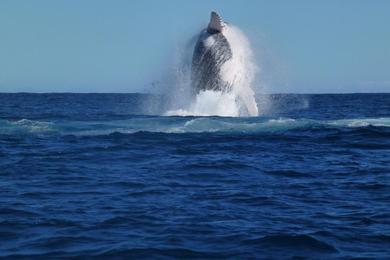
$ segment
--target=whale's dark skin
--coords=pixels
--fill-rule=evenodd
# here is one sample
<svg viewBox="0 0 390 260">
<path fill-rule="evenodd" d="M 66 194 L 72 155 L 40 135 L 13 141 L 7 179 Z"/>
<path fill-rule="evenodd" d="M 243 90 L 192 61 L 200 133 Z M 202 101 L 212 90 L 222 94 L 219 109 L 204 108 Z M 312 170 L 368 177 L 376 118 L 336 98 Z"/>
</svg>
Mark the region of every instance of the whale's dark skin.
<svg viewBox="0 0 390 260">
<path fill-rule="evenodd" d="M 207 29 L 203 30 L 200 34 L 194 50 L 192 62 L 191 77 L 191 81 L 192 89 L 195 94 L 205 90 L 222 91 L 229 91 L 230 88 L 229 83 L 222 81 L 220 74 L 222 65 L 232 58 L 232 52 L 229 44 L 223 33 L 223 28 L 222 21 L 218 15 L 213 12 L 211 16 L 211 20 Z"/>
</svg>

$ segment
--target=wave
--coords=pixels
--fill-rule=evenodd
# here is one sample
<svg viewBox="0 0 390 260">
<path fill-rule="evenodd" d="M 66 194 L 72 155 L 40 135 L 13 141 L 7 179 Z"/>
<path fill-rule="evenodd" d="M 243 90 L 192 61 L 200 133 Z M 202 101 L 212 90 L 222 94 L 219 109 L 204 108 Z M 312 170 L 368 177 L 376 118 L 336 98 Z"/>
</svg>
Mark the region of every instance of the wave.
<svg viewBox="0 0 390 260">
<path fill-rule="evenodd" d="M 59 120 L 49 121 L 41 121 L 25 119 L 13 121 L 11 120 L 0 120 L 0 134 L 5 135 L 44 134 L 55 134 L 68 135 L 87 136 L 106 135 L 114 133 L 131 134 L 139 132 L 166 133 L 182 134 L 183 133 L 243 133 L 247 134 L 256 133 L 280 133 L 293 130 L 301 131 L 321 129 L 340 129 L 342 128 L 355 129 L 374 127 L 386 129 L 390 127 L 390 118 L 386 117 L 382 118 L 351 119 L 333 120 L 296 119 L 288 118 L 261 118 L 263 117 L 249 118 L 219 117 L 176 117 L 146 116 L 144 117 L 135 117 L 124 120 L 86 121 Z"/>
<path fill-rule="evenodd" d="M 280 235 L 269 235 L 261 238 L 248 240 L 243 243 L 248 244 L 255 244 L 263 247 L 267 247 L 269 249 L 280 249 L 287 248 L 293 251 L 304 251 L 323 252 L 327 252 L 334 253 L 339 251 L 333 246 L 315 238 L 311 236 L 307 235 L 294 235 L 282 234 Z"/>
</svg>

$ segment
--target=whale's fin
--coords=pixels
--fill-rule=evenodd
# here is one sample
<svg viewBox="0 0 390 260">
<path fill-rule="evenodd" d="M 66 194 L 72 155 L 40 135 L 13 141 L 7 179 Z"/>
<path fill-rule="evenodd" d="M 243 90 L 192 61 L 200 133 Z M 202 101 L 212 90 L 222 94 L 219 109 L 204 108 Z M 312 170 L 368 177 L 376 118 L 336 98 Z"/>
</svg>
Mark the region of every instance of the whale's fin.
<svg viewBox="0 0 390 260">
<path fill-rule="evenodd" d="M 212 34 L 214 33 L 218 33 L 222 32 L 224 25 L 224 23 L 219 15 L 215 12 L 211 12 L 211 16 L 209 24 L 207 30 L 207 32 Z"/>
</svg>

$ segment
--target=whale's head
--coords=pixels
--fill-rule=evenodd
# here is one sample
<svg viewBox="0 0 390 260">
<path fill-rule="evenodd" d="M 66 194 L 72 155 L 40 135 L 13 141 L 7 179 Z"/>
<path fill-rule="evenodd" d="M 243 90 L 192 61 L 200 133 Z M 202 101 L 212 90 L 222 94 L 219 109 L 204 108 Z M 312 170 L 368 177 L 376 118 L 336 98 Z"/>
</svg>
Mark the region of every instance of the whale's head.
<svg viewBox="0 0 390 260">
<path fill-rule="evenodd" d="M 229 29 L 227 25 L 216 12 L 211 12 L 211 16 L 210 21 L 206 29 L 202 30 L 194 49 L 192 63 L 191 84 L 195 94 L 202 90 L 209 90 L 226 91 L 230 88 L 227 83 L 223 81 L 220 71 L 225 63 L 232 58 L 232 51 L 229 43 L 223 32 Z"/>
<path fill-rule="evenodd" d="M 222 33 L 222 32 L 224 28 L 225 24 L 221 18 L 217 13 L 213 11 L 211 14 L 210 21 L 207 28 L 207 32 L 210 34 Z"/>
</svg>

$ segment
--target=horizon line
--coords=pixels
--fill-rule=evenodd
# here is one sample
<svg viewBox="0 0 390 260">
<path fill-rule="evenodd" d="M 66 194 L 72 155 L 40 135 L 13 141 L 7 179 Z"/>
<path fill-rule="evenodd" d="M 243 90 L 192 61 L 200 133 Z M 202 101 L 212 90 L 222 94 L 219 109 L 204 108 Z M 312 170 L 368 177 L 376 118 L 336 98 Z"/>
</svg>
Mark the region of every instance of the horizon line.
<svg viewBox="0 0 390 260">
<path fill-rule="evenodd" d="M 145 95 L 165 95 L 167 94 L 160 93 L 138 92 L 65 92 L 67 91 L 61 92 L 28 92 L 24 91 L 16 92 L 1 92 L 0 90 L 0 94 L 122 94 L 126 95 L 130 94 Z M 257 93 L 254 95 L 335 95 L 340 94 L 338 95 L 359 94 L 390 94 L 390 90 L 389 92 L 329 92 L 305 93 L 299 92 L 295 93 L 291 92 L 285 92 Z"/>
</svg>

